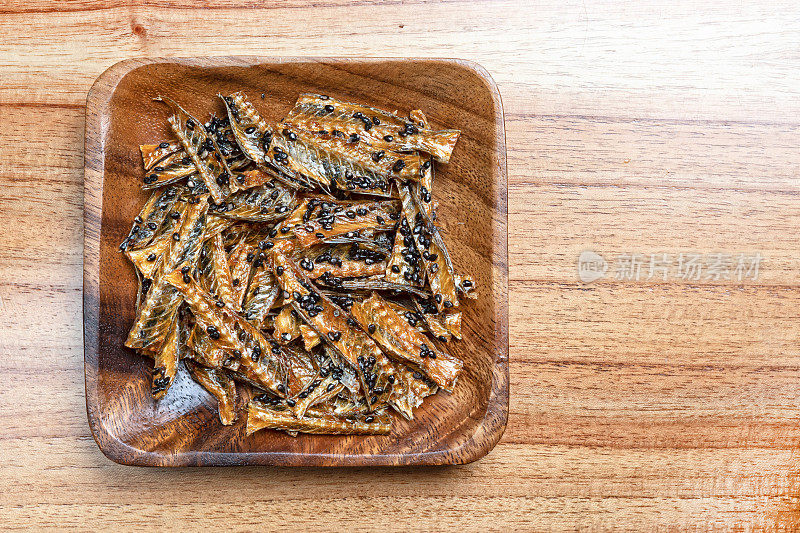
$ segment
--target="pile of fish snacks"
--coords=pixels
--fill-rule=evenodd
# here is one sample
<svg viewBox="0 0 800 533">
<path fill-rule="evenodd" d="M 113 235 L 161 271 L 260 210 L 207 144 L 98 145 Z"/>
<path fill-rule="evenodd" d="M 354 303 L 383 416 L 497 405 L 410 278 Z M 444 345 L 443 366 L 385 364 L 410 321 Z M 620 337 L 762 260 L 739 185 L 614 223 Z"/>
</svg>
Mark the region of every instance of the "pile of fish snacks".
<svg viewBox="0 0 800 533">
<path fill-rule="evenodd" d="M 391 431 L 390 409 L 411 420 L 414 409 L 437 390 L 452 391 L 464 364 L 440 348 L 454 338 L 460 340 L 463 300 L 476 298 L 474 280 L 456 273 L 436 225 L 436 203 L 433 197 L 434 165 L 448 162 L 460 131 L 430 129 L 422 111 L 411 111 L 408 117 L 315 94 L 302 94 L 283 122 L 268 124 L 242 92 L 221 97 L 220 115 L 202 123 L 171 99 L 157 98 L 172 110 L 168 120 L 175 139 L 140 147 L 144 165 L 143 189 L 153 191 L 120 248 L 134 264 L 139 281 L 134 323 L 124 345 L 153 360 L 152 395 L 159 400 L 169 391 L 181 361 L 192 378 L 217 399 L 220 422 L 228 426 L 236 421 L 238 404 L 247 408 L 246 434 L 266 428 L 297 434 L 385 434 Z"/>
</svg>

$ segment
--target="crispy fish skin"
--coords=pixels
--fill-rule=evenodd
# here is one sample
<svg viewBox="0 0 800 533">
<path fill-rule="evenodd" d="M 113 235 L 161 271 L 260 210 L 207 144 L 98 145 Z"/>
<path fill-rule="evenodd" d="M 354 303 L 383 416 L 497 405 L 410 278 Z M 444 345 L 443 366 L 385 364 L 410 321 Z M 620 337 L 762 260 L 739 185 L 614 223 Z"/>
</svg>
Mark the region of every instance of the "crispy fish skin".
<svg viewBox="0 0 800 533">
<path fill-rule="evenodd" d="M 452 334 L 442 318 L 438 313 L 436 306 L 431 298 L 426 299 L 416 298 L 414 301 L 418 314 L 432 335 L 442 341 L 449 341 Z M 460 324 L 459 326 L 459 335 L 460 333 Z"/>
<path fill-rule="evenodd" d="M 205 243 L 203 253 L 201 253 L 198 271 L 198 279 L 204 290 L 213 295 L 226 305 L 235 306 L 231 272 L 229 267 L 227 254 L 225 253 L 222 235 L 218 233 Z"/>
<path fill-rule="evenodd" d="M 355 135 L 375 148 L 400 152 L 418 150 L 429 153 L 438 161 L 447 163 L 460 134 L 459 130 L 445 130 L 433 131 L 427 128 L 427 124 L 414 123 L 412 119 L 404 119 L 391 113 L 367 106 L 344 102 L 326 96 L 306 93 L 300 95 L 294 107 L 285 119 L 286 122 L 308 131 L 314 131 L 335 129 L 344 133 L 347 137 Z"/>
<path fill-rule="evenodd" d="M 395 233 L 393 247 L 387 262 L 385 273 L 385 279 L 389 282 L 399 284 L 409 284 L 417 287 L 421 287 L 424 281 L 424 271 L 419 268 L 421 261 L 421 257 L 417 249 L 413 237 L 406 232 L 405 236 L 398 226 L 398 231 Z M 400 225 L 408 228 L 405 218 L 403 218 Z"/>
<path fill-rule="evenodd" d="M 426 268 L 426 275 L 434 296 L 435 302 L 440 313 L 459 305 L 454 276 L 447 252 L 436 229 L 428 227 L 423 220 L 417 220 L 418 210 L 415 205 L 408 187 L 400 186 L 400 192 L 404 215 L 418 249 L 422 251 L 421 256 Z"/>
<path fill-rule="evenodd" d="M 342 416 L 327 414 L 310 414 L 298 419 L 290 409 L 272 409 L 257 401 L 251 401 L 248 405 L 248 414 L 246 434 L 250 435 L 262 429 L 271 429 L 300 432 L 314 434 L 351 435 L 364 434 L 389 434 L 391 430 L 391 420 L 387 414 L 372 414 L 352 419 Z"/>
<path fill-rule="evenodd" d="M 186 360 L 184 364 L 189 372 L 190 376 L 208 392 L 218 400 L 218 412 L 220 420 L 223 425 L 232 425 L 236 417 L 236 403 L 237 393 L 235 383 L 227 373 L 223 370 L 204 367 L 190 360 Z"/>
<path fill-rule="evenodd" d="M 242 307 L 244 313 L 245 319 L 255 326 L 261 326 L 270 310 L 278 298 L 280 291 L 278 284 L 270 270 L 265 268 L 259 268 L 254 271 Z"/>
<path fill-rule="evenodd" d="M 321 403 L 336 396 L 340 392 L 344 389 L 343 385 L 329 373 L 324 376 L 320 374 L 316 375 L 312 381 L 306 385 L 298 395 L 295 405 L 290 407 L 292 411 L 297 418 L 302 418 L 310 406 Z"/>
<path fill-rule="evenodd" d="M 320 344 L 321 340 L 320 336 L 314 329 L 304 323 L 299 326 L 300 331 L 303 341 L 304 347 L 308 352 Z"/>
<path fill-rule="evenodd" d="M 173 100 L 159 96 L 157 100 L 166 102 L 173 111 L 172 115 L 167 119 L 174 133 L 178 137 L 186 152 L 192 160 L 198 173 L 215 202 L 220 203 L 232 192 L 236 191 L 236 180 L 230 181 L 232 173 L 225 160 L 221 155 L 217 144 L 213 136 L 208 135 L 202 123 L 192 116 Z"/>
<path fill-rule="evenodd" d="M 145 279 L 152 279 L 154 275 L 165 255 L 169 252 L 171 245 L 171 236 L 165 235 L 143 248 L 132 250 L 128 250 L 124 253 L 134 265 L 138 271 Z"/>
<path fill-rule="evenodd" d="M 239 91 L 227 96 L 220 96 L 225 104 L 234 137 L 242 152 L 260 168 L 264 171 L 268 171 L 285 184 L 293 188 L 310 188 L 308 181 L 286 167 L 282 156 L 277 159 L 271 155 L 270 150 L 274 145 L 275 137 L 273 127 L 263 120 L 259 114 L 243 93 Z M 280 140 L 276 144 L 280 145 Z"/>
<path fill-rule="evenodd" d="M 419 368 L 444 390 L 451 391 L 463 366 L 461 361 L 439 350 L 427 339 L 415 329 L 409 326 L 406 320 L 395 312 L 378 294 L 374 293 L 370 298 L 362 302 L 355 302 L 351 310 L 352 316 L 368 331 L 370 335 L 386 352 L 392 358 Z"/>
<path fill-rule="evenodd" d="M 393 201 L 382 201 L 368 204 L 334 213 L 320 219 L 315 219 L 294 228 L 294 232 L 301 247 L 306 248 L 330 238 L 365 229 L 385 230 L 392 229 L 394 225 L 391 215 L 397 214 L 397 204 Z"/>
<path fill-rule="evenodd" d="M 285 306 L 274 320 L 274 331 L 273 336 L 278 343 L 287 344 L 300 336 L 299 322 L 299 318 L 296 317 L 296 312 L 289 306 Z"/>
<path fill-rule="evenodd" d="M 345 245 L 322 245 L 310 250 L 305 254 L 307 259 L 313 264 L 313 268 L 308 274 L 308 278 L 315 279 L 325 276 L 342 277 L 363 277 L 379 275 L 386 271 L 387 263 L 384 254 L 368 253 L 356 245 Z"/>
<path fill-rule="evenodd" d="M 176 141 L 167 141 L 157 144 L 140 145 L 140 151 L 142 156 L 143 164 L 145 172 L 149 172 L 162 161 L 169 156 L 171 156 L 183 150 L 181 143 Z"/>
<path fill-rule="evenodd" d="M 181 150 L 180 152 L 175 153 L 160 161 L 158 165 L 154 166 L 145 177 L 142 189 L 147 190 L 155 189 L 166 185 L 173 184 L 187 177 L 187 185 L 191 182 L 192 178 L 201 179 L 197 174 L 197 170 L 192 159 L 185 151 Z M 241 169 L 248 165 L 249 161 L 240 153 L 233 157 L 226 158 L 227 165 L 231 171 Z M 210 155 L 205 150 L 201 150 L 200 155 L 202 159 Z M 243 177 L 240 182 L 244 181 Z"/>
<path fill-rule="evenodd" d="M 403 154 L 382 150 L 370 150 L 364 143 L 352 142 L 342 134 L 335 136 L 324 130 L 313 133 L 296 128 L 289 124 L 279 124 L 277 129 L 281 131 L 272 147 L 273 158 L 277 158 L 280 163 L 297 173 L 310 178 L 325 190 L 335 184 L 342 190 L 387 196 L 390 194 L 390 178 L 406 180 L 418 180 L 423 162 L 418 154 Z"/>
<path fill-rule="evenodd" d="M 135 219 L 135 223 L 129 234 L 120 246 L 121 251 L 143 248 L 151 243 L 158 229 L 171 209 L 179 199 L 180 193 L 178 187 L 167 187 L 152 194 Z"/>
<path fill-rule="evenodd" d="M 397 372 L 397 376 L 396 387 L 399 391 L 390 401 L 390 406 L 405 418 L 409 420 L 413 419 L 413 410 L 420 406 L 425 398 L 436 393 L 438 389 L 437 385 L 433 382 L 428 380 L 422 373 L 415 371 L 404 365 L 396 364 Z"/>
<path fill-rule="evenodd" d="M 265 144 L 268 148 L 273 136 L 272 128 L 261 117 L 243 93 L 239 91 L 227 96 L 219 95 L 225 104 L 234 138 L 245 156 L 260 166 L 265 166 L 271 162 L 266 157 Z"/>
<path fill-rule="evenodd" d="M 227 350 L 211 339 L 205 329 L 195 324 L 190 333 L 187 343 L 188 352 L 187 357 L 195 360 L 204 366 L 218 368 L 222 368 L 224 360 L 229 363 L 225 368 L 229 370 L 237 370 L 239 365 L 239 360 L 231 358 L 229 362 L 225 360 L 230 358 Z"/>
<path fill-rule="evenodd" d="M 180 293 L 165 281 L 163 273 L 168 272 L 180 265 L 186 264 L 191 269 L 197 260 L 202 242 L 202 236 L 205 229 L 204 223 L 207 206 L 207 202 L 200 202 L 188 206 L 179 231 L 174 233 L 172 247 L 165 260 L 159 266 L 158 271 L 145 300 L 140 307 L 138 315 L 125 343 L 128 348 L 158 350 L 168 332 L 173 319 L 183 298 Z"/>
<path fill-rule="evenodd" d="M 233 219 L 260 222 L 272 222 L 286 217 L 295 206 L 295 191 L 279 182 L 275 184 L 274 180 L 262 185 L 239 191 L 229 196 L 225 202 L 215 207 L 215 212 L 220 216 Z"/>
</svg>

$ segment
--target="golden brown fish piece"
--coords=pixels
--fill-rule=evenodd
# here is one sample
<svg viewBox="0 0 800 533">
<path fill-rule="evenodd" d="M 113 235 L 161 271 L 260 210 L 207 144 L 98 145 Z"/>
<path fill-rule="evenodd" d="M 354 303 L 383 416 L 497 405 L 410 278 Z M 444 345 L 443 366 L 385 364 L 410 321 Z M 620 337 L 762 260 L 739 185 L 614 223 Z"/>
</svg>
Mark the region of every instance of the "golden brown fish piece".
<svg viewBox="0 0 800 533">
<path fill-rule="evenodd" d="M 196 263 L 202 244 L 202 236 L 205 230 L 205 218 L 207 203 L 202 201 L 188 206 L 179 230 L 172 234 L 172 246 L 164 261 L 158 266 L 158 270 L 152 281 L 152 285 L 144 301 L 141 305 L 135 322 L 125 343 L 128 348 L 158 350 L 166 337 L 179 306 L 183 299 L 182 294 L 165 281 L 163 273 L 183 265 L 191 270 Z"/>
<path fill-rule="evenodd" d="M 321 218 L 314 219 L 302 225 L 294 226 L 294 232 L 301 247 L 306 248 L 330 238 L 366 229 L 387 230 L 394 228 L 394 222 L 390 216 L 397 214 L 397 203 L 393 201 L 385 201 L 362 205 L 336 212 Z"/>
<path fill-rule="evenodd" d="M 371 414 L 350 418 L 328 414 L 310 414 L 298 419 L 290 409 L 283 407 L 269 407 L 258 401 L 254 400 L 248 404 L 248 415 L 246 431 L 247 435 L 263 429 L 271 429 L 316 434 L 338 434 L 342 435 L 369 434 L 389 434 L 391 430 L 391 420 L 387 414 Z"/>
<path fill-rule="evenodd" d="M 317 131 L 312 133 L 288 124 L 278 124 L 280 142 L 272 145 L 273 158 L 281 152 L 287 154 L 285 166 L 302 175 L 311 177 L 317 182 L 330 186 L 335 182 L 340 189 L 385 195 L 389 193 L 389 179 L 420 180 L 422 160 L 418 154 L 405 154 L 379 149 L 372 149 L 363 143 L 353 142 L 341 133 L 337 134 L 324 130 Z"/>
<path fill-rule="evenodd" d="M 299 327 L 302 338 L 303 339 L 304 347 L 308 352 L 320 344 L 321 340 L 320 336 L 314 329 L 309 326 L 305 324 L 301 324 Z"/>
<path fill-rule="evenodd" d="M 443 318 L 445 315 L 440 315 L 436 306 L 432 298 L 415 298 L 414 300 L 417 310 L 417 314 L 433 336 L 442 341 L 449 341 L 452 335 Z"/>
<path fill-rule="evenodd" d="M 395 386 L 397 390 L 396 394 L 390 401 L 390 405 L 405 418 L 409 420 L 413 419 L 413 410 L 420 406 L 425 398 L 436 393 L 438 389 L 437 385 L 426 377 L 420 372 L 401 364 L 397 364 L 396 382 Z"/>
<path fill-rule="evenodd" d="M 385 351 L 392 358 L 420 369 L 443 389 L 451 391 L 463 366 L 461 361 L 439 350 L 425 337 L 409 325 L 405 319 L 399 315 L 377 294 L 373 293 L 370 298 L 362 302 L 355 302 L 350 312 L 354 318 Z"/>
<path fill-rule="evenodd" d="M 285 306 L 276 317 L 274 323 L 274 329 L 273 336 L 278 343 L 282 344 L 288 344 L 300 336 L 299 321 L 297 314 L 290 306 Z"/>
<path fill-rule="evenodd" d="M 173 114 L 168 118 L 171 128 L 180 141 L 184 149 L 192 160 L 198 173 L 201 177 L 213 200 L 217 203 L 223 202 L 227 195 L 239 189 L 236 180 L 231 181 L 232 173 L 221 153 L 214 137 L 207 134 L 202 123 L 192 116 L 173 100 L 159 96 L 157 100 L 165 102 L 171 107 Z"/>
<path fill-rule="evenodd" d="M 400 152 L 419 150 L 433 155 L 436 160 L 447 164 L 460 134 L 459 130 L 430 130 L 426 124 L 403 118 L 391 113 L 371 107 L 339 101 L 324 95 L 302 94 L 286 118 L 286 122 L 308 131 L 335 130 L 342 132 L 348 139 L 355 135 L 354 140 L 364 141 L 375 148 Z"/>
<path fill-rule="evenodd" d="M 328 245 L 324 244 L 313 247 L 304 252 L 301 260 L 312 267 L 307 276 L 312 279 L 323 277 L 363 277 L 379 275 L 385 272 L 387 265 L 386 254 L 363 248 L 356 244 Z"/>
<path fill-rule="evenodd" d="M 255 326 L 261 326 L 270 310 L 275 303 L 280 293 L 280 288 L 270 269 L 264 268 L 257 268 L 253 273 L 242 308 L 245 319 Z"/>
<path fill-rule="evenodd" d="M 236 417 L 236 410 L 235 412 L 237 393 L 235 383 L 227 373 L 223 370 L 204 367 L 190 360 L 186 360 L 185 364 L 190 376 L 208 392 L 218 400 L 218 412 L 220 420 L 223 425 L 232 425 Z"/>
<path fill-rule="evenodd" d="M 261 170 L 273 173 L 276 178 L 292 188 L 300 188 L 304 189 L 310 187 L 308 180 L 286 167 L 282 157 L 274 158 L 270 149 L 273 145 L 274 133 L 273 129 L 259 114 L 243 93 L 239 91 L 228 96 L 219 95 L 225 103 L 234 138 L 246 157 L 255 162 Z M 276 144 L 280 144 L 279 140 Z"/>
<path fill-rule="evenodd" d="M 173 241 L 171 235 L 165 235 L 143 248 L 132 250 L 128 250 L 124 253 L 131 261 L 144 278 L 148 279 L 152 279 L 161 262 L 170 249 Z"/>
<path fill-rule="evenodd" d="M 218 233 L 204 244 L 204 249 L 201 251 L 197 278 L 202 288 L 217 300 L 216 305 L 220 307 L 225 305 L 237 307 L 233 292 L 232 277 L 228 262 L 228 258 L 224 248 L 222 235 Z"/>
<path fill-rule="evenodd" d="M 407 226 L 401 225 L 398 231 L 405 236 L 412 236 L 421 252 L 421 256 L 426 268 L 426 275 L 433 294 L 436 305 L 440 312 L 459 306 L 454 276 L 447 252 L 435 227 L 430 227 L 421 220 L 417 219 L 418 210 L 413 201 L 408 187 L 400 186 L 400 192 L 404 214 Z"/>
<path fill-rule="evenodd" d="M 206 331 L 216 347 L 229 351 L 231 361 L 238 361 L 238 372 L 251 381 L 268 390 L 281 394 L 283 365 L 283 361 L 272 357 L 271 347 L 259 330 L 251 325 L 239 315 L 224 307 L 220 308 L 215 305 L 215 301 L 193 280 L 177 270 L 164 277 L 168 283 L 180 291 L 193 313 L 199 328 Z M 231 366 L 229 362 L 223 361 L 222 367 Z"/>
<path fill-rule="evenodd" d="M 164 221 L 181 196 L 179 188 L 170 186 L 152 193 L 150 197 L 134 220 L 134 224 L 125 240 L 120 244 L 120 250 L 125 251 L 144 247 L 151 243 Z"/>
</svg>

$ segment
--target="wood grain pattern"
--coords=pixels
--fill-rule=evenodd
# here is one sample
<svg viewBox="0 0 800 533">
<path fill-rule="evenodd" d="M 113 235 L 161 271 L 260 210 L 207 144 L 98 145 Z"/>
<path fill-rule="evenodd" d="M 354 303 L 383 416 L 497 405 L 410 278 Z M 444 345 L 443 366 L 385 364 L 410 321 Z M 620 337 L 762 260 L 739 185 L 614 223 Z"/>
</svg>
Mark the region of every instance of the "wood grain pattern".
<svg viewBox="0 0 800 533">
<path fill-rule="evenodd" d="M 0 187 L 0 304 L 5 324 L 0 330 L 0 369 L 5 387 L 0 405 L 1 473 L 0 522 L 3 528 L 192 529 L 287 527 L 374 530 L 740 530 L 796 531 L 800 525 L 800 436 L 798 432 L 798 247 L 796 243 L 800 126 L 799 6 L 793 1 L 760 2 L 511 0 L 406 1 L 261 3 L 244 0 L 189 2 L 11 0 L 0 6 Z M 443 469 L 319 469 L 303 468 L 131 469 L 104 459 L 90 435 L 85 413 L 82 328 L 83 148 L 85 97 L 94 79 L 118 60 L 141 56 L 242 55 L 393 56 L 465 57 L 483 64 L 499 85 L 506 117 L 509 182 L 510 417 L 504 437 L 488 456 L 470 465 Z M 574 251 L 595 247 L 609 254 L 694 248 L 762 251 L 764 277 L 747 285 L 621 282 L 577 283 Z M 231 516 L 231 500 L 246 512 Z"/>
<path fill-rule="evenodd" d="M 258 464 L 303 466 L 467 464 L 483 456 L 499 441 L 508 417 L 507 186 L 505 166 L 505 136 L 501 103 L 493 80 L 479 67 L 455 60 L 356 60 L 242 58 L 130 60 L 109 68 L 94 84 L 87 99 L 85 200 L 84 315 L 87 408 L 92 432 L 105 455 L 122 464 L 155 466 L 236 465 Z M 464 371 L 452 393 L 433 396 L 416 411 L 412 422 L 395 416 L 391 436 L 348 436 L 303 435 L 297 438 L 271 430 L 245 436 L 245 415 L 230 426 L 220 425 L 208 393 L 182 375 L 162 400 L 155 402 L 149 393 L 151 364 L 123 346 L 133 320 L 137 286 L 134 270 L 117 248 L 149 195 L 140 189 L 143 173 L 138 146 L 170 138 L 165 105 L 152 101 L 157 95 L 174 99 L 201 120 L 224 111 L 217 94 L 229 94 L 243 90 L 265 121 L 275 123 L 287 114 L 301 93 L 327 94 L 342 101 L 363 102 L 388 110 L 423 109 L 432 124 L 462 131 L 449 164 L 436 166 L 438 221 L 457 272 L 472 272 L 482 298 L 464 302 L 463 340 L 448 344 L 447 351 L 464 362 Z"/>
</svg>

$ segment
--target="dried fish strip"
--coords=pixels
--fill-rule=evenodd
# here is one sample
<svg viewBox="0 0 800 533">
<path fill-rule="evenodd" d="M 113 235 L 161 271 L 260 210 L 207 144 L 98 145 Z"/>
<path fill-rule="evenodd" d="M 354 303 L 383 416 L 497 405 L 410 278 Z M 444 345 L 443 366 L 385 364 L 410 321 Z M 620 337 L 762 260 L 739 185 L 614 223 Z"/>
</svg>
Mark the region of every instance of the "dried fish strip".
<svg viewBox="0 0 800 533">
<path fill-rule="evenodd" d="M 153 193 L 138 215 L 134 219 L 134 224 L 129 234 L 120 246 L 121 251 L 141 248 L 149 244 L 171 209 L 179 199 L 179 189 L 172 187 L 168 187 L 162 190 Z"/>
<path fill-rule="evenodd" d="M 214 137 L 208 135 L 201 123 L 176 103 L 170 99 L 159 97 L 158 99 L 168 104 L 173 109 L 173 114 L 168 119 L 169 124 L 193 162 L 196 169 L 215 202 L 220 203 L 232 192 L 236 191 L 236 181 L 230 182 L 231 171 L 225 160 L 221 155 Z M 205 154 L 202 158 L 201 153 Z"/>
<path fill-rule="evenodd" d="M 213 396 L 218 400 L 218 412 L 220 420 L 223 425 L 233 425 L 236 415 L 236 402 L 237 394 L 234 382 L 228 374 L 223 370 L 204 367 L 187 359 L 185 363 L 191 377 Z"/>
<path fill-rule="evenodd" d="M 437 161 L 447 163 L 460 134 L 459 130 L 445 130 L 433 131 L 428 129 L 426 124 L 417 123 L 375 108 L 340 101 L 324 95 L 302 94 L 284 121 L 309 131 L 328 130 L 336 129 L 349 138 L 354 135 L 374 147 L 400 152 L 417 150 L 429 153 L 435 157 Z"/>
<path fill-rule="evenodd" d="M 314 434 L 335 434 L 346 435 L 369 434 L 388 434 L 391 430 L 391 422 L 388 414 L 370 414 L 357 417 L 351 417 L 326 414 L 310 415 L 299 418 L 288 408 L 271 408 L 256 400 L 249 402 L 246 433 L 249 435 L 263 429 L 271 429 L 300 432 Z"/>
<path fill-rule="evenodd" d="M 138 315 L 125 343 L 128 348 L 158 350 L 169 331 L 175 315 L 183 299 L 180 293 L 166 282 L 162 273 L 167 272 L 181 265 L 191 269 L 198 256 L 201 245 L 207 203 L 201 202 L 189 206 L 179 231 L 174 233 L 172 247 L 167 258 L 159 267 L 158 276 L 154 280 L 145 300 L 140 307 Z"/>
<path fill-rule="evenodd" d="M 418 249 L 422 250 L 421 256 L 426 268 L 426 275 L 434 296 L 435 303 L 440 312 L 444 312 L 448 309 L 459 306 L 457 295 L 454 276 L 447 252 L 442 245 L 441 240 L 436 229 L 432 229 L 425 223 L 413 202 L 409 188 L 400 186 L 400 191 L 403 208 L 403 213 L 408 226 L 404 230 L 413 237 Z M 397 231 L 403 232 L 403 225 Z"/>
<path fill-rule="evenodd" d="M 397 203 L 393 201 L 386 201 L 372 203 L 330 214 L 322 218 L 315 219 L 303 225 L 298 225 L 293 229 L 301 247 L 306 248 L 330 238 L 366 229 L 385 230 L 393 229 L 394 223 L 392 216 L 397 214 Z"/>
</svg>

